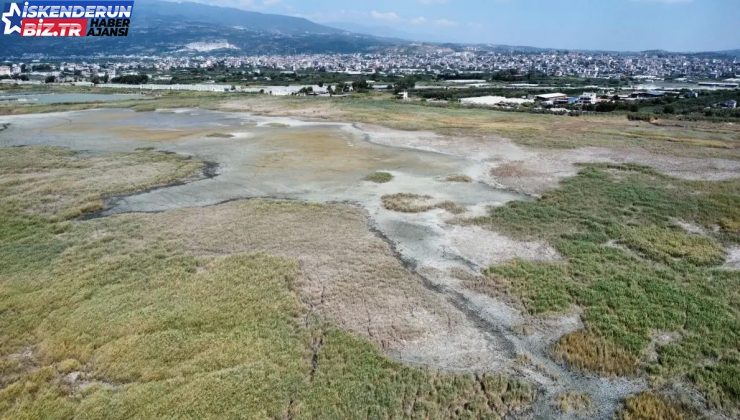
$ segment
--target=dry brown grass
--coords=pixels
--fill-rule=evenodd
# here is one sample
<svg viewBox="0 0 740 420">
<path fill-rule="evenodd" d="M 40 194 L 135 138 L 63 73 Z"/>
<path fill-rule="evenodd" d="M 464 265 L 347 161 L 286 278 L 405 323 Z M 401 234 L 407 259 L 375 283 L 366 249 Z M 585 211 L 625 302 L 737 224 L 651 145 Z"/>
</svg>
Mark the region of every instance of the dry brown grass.
<svg viewBox="0 0 740 420">
<path fill-rule="evenodd" d="M 460 214 L 465 212 L 465 208 L 449 200 L 439 201 L 428 195 L 422 195 L 407 193 L 396 193 L 398 194 L 386 195 L 381 197 L 384 207 L 388 210 L 406 213 L 420 213 L 435 209 L 442 209 L 454 214 Z"/>
<path fill-rule="evenodd" d="M 583 393 L 573 392 L 568 392 L 556 396 L 554 403 L 560 412 L 568 414 L 569 413 L 579 413 L 584 414 L 590 412 L 593 408 L 593 401 L 589 395 Z"/>
<path fill-rule="evenodd" d="M 466 175 L 450 175 L 445 178 L 445 181 L 450 182 L 470 183 L 474 180 L 472 178 Z"/>
<path fill-rule="evenodd" d="M 209 133 L 211 134 L 207 134 L 206 137 L 211 138 L 233 138 L 234 136 L 233 134 L 225 133 Z"/>
<path fill-rule="evenodd" d="M 598 336 L 586 330 L 581 330 L 563 336 L 554 346 L 552 350 L 553 355 L 556 359 L 566 362 L 571 366 L 578 369 L 598 372 L 603 374 L 628 375 L 636 372 L 638 360 L 634 355 L 623 349 L 618 348 L 614 345 Z"/>
<path fill-rule="evenodd" d="M 569 117 L 489 110 L 435 107 L 384 100 L 351 98 L 345 99 L 284 98 L 262 96 L 225 102 L 221 107 L 231 110 L 247 111 L 270 115 L 288 115 L 303 118 L 356 121 L 405 130 L 428 130 L 447 135 L 501 135 L 521 144 L 543 147 L 568 148 L 591 146 L 607 147 L 619 149 L 639 147 L 651 152 L 678 156 L 740 158 L 740 126 L 731 124 L 708 124 L 704 122 L 678 121 L 662 126 L 644 122 L 629 121 L 622 115 L 593 115 L 576 118 Z"/>
<path fill-rule="evenodd" d="M 203 169 L 203 162 L 178 155 L 147 150 L 141 150 L 130 153 L 118 153 L 106 156 L 78 152 L 56 147 L 10 147 L 0 149 L 0 187 L 6 189 L 9 199 L 25 211 L 62 220 L 102 209 L 104 196 L 111 194 L 120 194 L 165 185 L 184 178 L 197 176 Z M 68 194 L 74 190 L 77 194 Z"/>
<path fill-rule="evenodd" d="M 419 213 L 428 211 L 434 209 L 436 206 L 436 201 L 430 195 L 422 195 L 407 193 L 396 193 L 398 194 L 386 195 L 381 197 L 384 207 L 389 210 L 406 213 Z"/>
<path fill-rule="evenodd" d="M 100 108 L 126 108 L 141 112 L 170 108 L 185 108 L 198 107 L 205 108 L 214 107 L 225 100 L 226 96 L 221 93 L 185 91 L 181 92 L 169 92 L 145 97 L 119 101 L 100 102 L 43 104 L 33 103 L 22 105 L 16 103 L 0 104 L 0 115 L 13 115 L 73 111 Z M 51 88 L 45 85 L 43 89 L 45 94 L 51 90 L 56 92 L 99 93 L 111 93 L 103 89 L 71 88 Z M 21 88 L 29 93 L 34 93 L 28 90 Z"/>
<path fill-rule="evenodd" d="M 651 393 L 642 393 L 626 399 L 624 407 L 615 417 L 619 420 L 683 420 L 689 418 L 693 418 L 693 416 L 687 417 L 685 411 L 680 407 L 672 403 L 664 397 Z"/>
<path fill-rule="evenodd" d="M 453 214 L 460 214 L 465 212 L 466 210 L 465 208 L 449 200 L 446 200 L 436 205 L 437 208 L 443 209 Z"/>
</svg>

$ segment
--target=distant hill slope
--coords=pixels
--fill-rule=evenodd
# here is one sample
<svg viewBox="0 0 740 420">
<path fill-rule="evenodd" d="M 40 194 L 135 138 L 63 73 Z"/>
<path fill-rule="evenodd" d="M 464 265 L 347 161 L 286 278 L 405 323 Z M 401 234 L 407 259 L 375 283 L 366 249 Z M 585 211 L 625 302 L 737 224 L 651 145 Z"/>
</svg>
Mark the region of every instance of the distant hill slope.
<svg viewBox="0 0 740 420">
<path fill-rule="evenodd" d="M 302 18 L 280 15 L 254 12 L 233 8 L 207 5 L 198 3 L 184 2 L 148 1 L 135 4 L 135 16 L 140 19 L 150 20 L 160 18 L 170 18 L 174 17 L 182 21 L 208 22 L 222 26 L 241 27 L 251 31 L 290 34 L 340 34 L 346 31 L 321 25 Z"/>
<path fill-rule="evenodd" d="M 24 38 L 0 35 L 0 59 L 23 57 L 58 57 L 63 58 L 120 55 L 161 55 L 194 54 L 225 55 L 320 53 L 350 53 L 375 51 L 392 47 L 399 53 L 410 53 L 444 49 L 459 51 L 472 46 L 449 43 L 415 43 L 401 39 L 415 39 L 414 35 L 406 34 L 403 29 L 366 26 L 354 24 L 337 24 L 340 28 L 318 24 L 307 19 L 281 15 L 252 12 L 239 9 L 188 2 L 167 2 L 159 0 L 136 2 L 129 36 L 119 38 L 93 37 L 71 38 Z M 487 44 L 474 45 L 478 51 L 536 53 L 555 49 Z M 740 50 L 694 53 L 699 56 L 728 58 L 740 57 Z M 657 51 L 653 53 L 670 53 Z"/>
<path fill-rule="evenodd" d="M 150 1 L 135 4 L 131 29 L 128 37 L 36 38 L 20 38 L 16 36 L 0 36 L 0 57 L 41 56 L 71 57 L 78 56 L 180 54 L 207 52 L 211 54 L 278 54 L 301 53 L 344 53 L 369 51 L 388 46 L 390 41 L 368 35 L 356 34 L 343 30 L 317 24 L 306 19 L 287 16 L 261 13 L 194 3 L 179 3 L 159 1 Z"/>
</svg>

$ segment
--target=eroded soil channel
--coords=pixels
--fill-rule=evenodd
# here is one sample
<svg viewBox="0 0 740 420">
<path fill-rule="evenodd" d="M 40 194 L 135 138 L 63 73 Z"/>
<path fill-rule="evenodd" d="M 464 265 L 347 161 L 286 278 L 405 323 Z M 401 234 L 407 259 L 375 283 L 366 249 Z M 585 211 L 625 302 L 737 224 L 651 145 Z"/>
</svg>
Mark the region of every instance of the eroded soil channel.
<svg viewBox="0 0 740 420">
<path fill-rule="evenodd" d="M 302 291 L 322 315 L 378 344 L 387 354 L 401 361 L 449 371 L 499 371 L 521 376 L 539 385 L 545 395 L 538 399 L 534 415 L 545 418 L 553 416 L 552 397 L 565 391 L 590 394 L 598 413 L 588 415 L 608 419 L 624 397 L 646 388 L 644 379 L 606 378 L 576 373 L 552 361 L 547 352 L 551 344 L 564 334 L 582 328 L 578 313 L 551 319 L 531 319 L 508 303 L 468 289 L 465 281 L 488 267 L 511 259 L 556 260 L 561 257 L 545 243 L 516 241 L 492 231 L 454 223 L 461 218 L 484 214 L 489 206 L 499 206 L 514 200 L 527 200 L 575 172 L 575 161 L 631 161 L 656 166 L 669 172 L 700 173 L 702 161 L 681 159 L 644 161 L 646 154 L 616 155 L 603 150 L 587 149 L 544 156 L 501 139 L 451 139 L 427 133 L 406 132 L 340 123 L 308 123 L 292 119 L 186 109 L 138 113 L 126 110 L 97 110 L 4 118 L 0 146 L 27 145 L 51 145 L 92 152 L 122 152 L 144 147 L 187 155 L 218 164 L 218 173 L 198 180 L 110 200 L 104 216 L 132 213 L 159 213 L 169 218 L 169 229 L 190 231 L 194 248 L 204 253 L 225 251 L 260 250 L 296 257 L 306 271 Z M 314 219 L 310 213 L 294 214 L 291 221 L 276 219 L 250 231 L 249 236 L 230 235 L 248 214 L 234 200 L 249 198 L 292 200 L 311 203 L 350 203 L 332 207 L 331 221 Z M 387 210 L 381 197 L 402 193 L 428 196 L 433 203 L 453 203 L 414 213 Z M 295 224 L 287 238 L 272 238 L 270 224 Z M 365 177 L 379 171 L 390 173 L 393 179 L 385 183 L 369 182 Z M 705 170 L 720 167 L 731 173 L 738 170 L 731 161 L 713 161 Z M 515 183 L 504 173 L 496 179 L 495 169 L 508 166 L 518 170 Z M 358 275 L 345 270 L 366 270 Z"/>
</svg>

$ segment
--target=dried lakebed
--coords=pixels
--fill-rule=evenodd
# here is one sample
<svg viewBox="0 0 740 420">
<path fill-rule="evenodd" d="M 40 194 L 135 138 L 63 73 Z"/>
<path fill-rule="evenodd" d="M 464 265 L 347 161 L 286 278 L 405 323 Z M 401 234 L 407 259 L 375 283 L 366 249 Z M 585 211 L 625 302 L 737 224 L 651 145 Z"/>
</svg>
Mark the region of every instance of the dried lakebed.
<svg viewBox="0 0 740 420">
<path fill-rule="evenodd" d="M 1 121 L 11 123 L 0 136 L 0 146 L 55 145 L 92 153 L 126 151 L 147 147 L 187 155 L 218 165 L 214 173 L 202 179 L 123 197 L 111 198 L 101 217 L 127 213 L 159 213 L 152 216 L 179 220 L 179 231 L 190 231 L 200 252 L 214 252 L 246 239 L 228 236 L 234 218 L 239 218 L 237 199 L 266 198 L 321 203 L 351 203 L 360 207 L 370 222 L 362 244 L 369 252 L 389 245 L 409 270 L 376 288 L 372 277 L 358 277 L 355 283 L 342 284 L 344 272 L 331 269 L 328 259 L 354 257 L 340 255 L 343 248 L 361 245 L 350 239 L 362 236 L 363 232 L 349 232 L 356 213 L 337 210 L 335 228 L 349 233 L 344 243 L 313 244 L 322 234 L 322 225 L 292 239 L 290 251 L 270 237 L 269 226 L 249 234 L 249 249 L 280 253 L 296 258 L 311 272 L 302 288 L 319 313 L 378 344 L 389 355 L 404 362 L 453 371 L 500 371 L 523 376 L 540 386 L 546 395 L 539 399 L 534 414 L 544 417 L 552 416 L 551 398 L 566 391 L 590 394 L 600 418 L 610 417 L 623 398 L 647 387 L 642 379 L 608 378 L 574 373 L 549 358 L 548 347 L 562 335 L 582 328 L 578 314 L 555 319 L 534 320 L 507 303 L 465 288 L 465 280 L 488 266 L 511 259 L 556 260 L 561 257 L 545 243 L 515 241 L 486 229 L 454 224 L 456 218 L 484 214 L 488 206 L 498 206 L 513 200 L 526 200 L 563 177 L 575 174 L 574 161 L 635 161 L 646 157 L 612 156 L 602 150 L 583 150 L 568 158 L 564 154 L 544 157 L 507 142 L 464 139 L 454 143 L 447 137 L 338 123 L 310 123 L 292 119 L 188 109 L 139 113 L 123 110 L 101 110 L 9 117 Z M 414 214 L 385 210 L 381 197 L 400 193 L 418 194 L 453 203 L 466 211 L 458 216 L 440 207 Z M 677 160 L 665 171 L 694 173 L 701 160 Z M 728 174 L 737 173 L 735 162 L 714 160 L 706 170 L 721 168 Z M 389 172 L 394 178 L 388 183 L 367 182 L 366 177 L 377 171 Z M 450 176 L 468 176 L 475 182 L 448 182 Z M 661 169 L 669 160 L 648 161 Z M 498 178 L 493 178 L 497 168 L 509 168 Z M 305 214 L 293 223 L 310 222 Z M 378 255 L 376 264 L 391 264 Z M 326 293 L 334 288 L 343 289 L 345 293 Z M 276 217 L 273 224 L 285 223 Z M 530 333 L 521 334 L 523 325 Z"/>
</svg>

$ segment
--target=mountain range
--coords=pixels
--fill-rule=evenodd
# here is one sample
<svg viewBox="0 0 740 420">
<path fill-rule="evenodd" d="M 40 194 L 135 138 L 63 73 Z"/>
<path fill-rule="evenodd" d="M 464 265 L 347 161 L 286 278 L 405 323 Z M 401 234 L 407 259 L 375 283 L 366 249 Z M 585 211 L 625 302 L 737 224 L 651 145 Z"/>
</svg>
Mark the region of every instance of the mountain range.
<svg viewBox="0 0 740 420">
<path fill-rule="evenodd" d="M 371 52 L 392 48 L 409 52 L 419 45 L 407 40 L 430 41 L 433 35 L 419 39 L 398 29 L 388 27 L 339 23 L 322 25 L 303 18 L 247 11 L 239 9 L 188 2 L 151 1 L 137 3 L 134 8 L 129 35 L 124 37 L 41 38 L 34 37 L 0 36 L 0 58 L 27 57 L 57 57 L 64 58 L 121 55 L 137 55 L 141 56 L 187 54 L 232 55 Z M 530 52 L 547 51 L 552 49 L 521 46 L 491 45 L 476 45 L 479 49 L 501 52 Z M 740 57 L 740 50 L 719 52 L 699 53 L 708 57 Z M 450 43 L 440 44 L 427 43 L 426 47 L 439 46 L 454 50 L 462 50 L 465 46 Z"/>
</svg>

